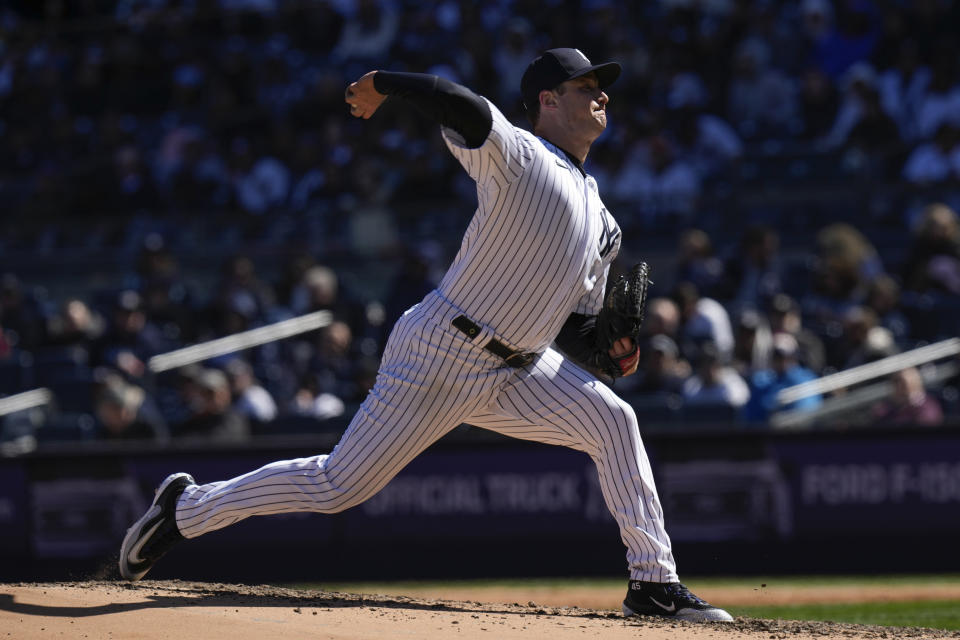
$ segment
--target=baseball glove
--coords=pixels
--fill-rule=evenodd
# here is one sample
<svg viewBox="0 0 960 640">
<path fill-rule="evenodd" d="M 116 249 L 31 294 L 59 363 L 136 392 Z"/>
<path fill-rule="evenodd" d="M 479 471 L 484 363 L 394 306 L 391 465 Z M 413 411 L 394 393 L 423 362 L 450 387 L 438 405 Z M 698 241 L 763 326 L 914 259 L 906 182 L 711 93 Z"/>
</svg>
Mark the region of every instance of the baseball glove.
<svg viewBox="0 0 960 640">
<path fill-rule="evenodd" d="M 607 289 L 603 305 L 597 317 L 596 326 L 595 365 L 599 370 L 613 378 L 621 377 L 626 374 L 634 367 L 639 355 L 639 336 L 645 310 L 648 288 L 652 282 L 649 278 L 649 265 L 645 262 L 640 262 L 626 274 L 621 274 Z M 635 349 L 630 353 L 619 358 L 610 357 L 609 351 L 616 341 L 624 337 L 632 338 Z"/>
</svg>

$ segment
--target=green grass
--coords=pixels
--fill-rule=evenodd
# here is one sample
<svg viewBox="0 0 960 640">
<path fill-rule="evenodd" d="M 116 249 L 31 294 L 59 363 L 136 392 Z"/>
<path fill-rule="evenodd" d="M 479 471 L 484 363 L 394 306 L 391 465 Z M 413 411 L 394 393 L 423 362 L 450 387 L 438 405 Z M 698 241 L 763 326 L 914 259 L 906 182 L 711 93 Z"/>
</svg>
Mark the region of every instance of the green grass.
<svg viewBox="0 0 960 640">
<path fill-rule="evenodd" d="M 709 577 L 684 579 L 685 584 L 700 586 L 756 586 L 760 584 L 775 584 L 780 586 L 861 585 L 873 586 L 878 585 L 896 586 L 941 584 L 960 585 L 960 574 L 900 574 L 898 575 L 840 575 L 834 576 L 812 575 L 778 576 L 724 577 Z"/>
<path fill-rule="evenodd" d="M 917 602 L 887 602 L 825 605 L 757 606 L 726 607 L 732 615 L 757 618 L 791 620 L 812 620 L 842 622 L 873 625 L 921 627 L 950 630 L 960 630 L 960 601 L 919 601 Z"/>
<path fill-rule="evenodd" d="M 921 601 L 749 606 L 726 606 L 733 615 L 767 619 L 831 621 L 873 625 L 915 627 L 951 630 L 960 630 L 960 600 L 922 600 Z M 960 585 L 960 575 L 952 574 L 931 575 L 853 576 L 770 576 L 689 578 L 684 580 L 694 593 L 706 588 L 745 587 L 759 589 L 765 587 L 867 586 L 902 587 L 937 584 Z M 406 587 L 441 590 L 445 587 L 475 586 L 480 587 L 536 587 L 540 586 L 582 588 L 590 586 L 619 589 L 626 585 L 623 578 L 532 578 L 528 579 L 500 579 L 461 581 L 420 581 L 380 583 L 333 583 L 288 585 L 301 588 L 360 593 L 376 592 L 386 587 L 396 592 Z"/>
<path fill-rule="evenodd" d="M 731 606 L 726 608 L 734 615 L 758 618 L 790 620 L 813 620 L 889 626 L 912 626 L 951 630 L 960 630 L 960 600 L 927 600 L 921 601 L 857 603 L 752 606 Z M 781 587 L 852 586 L 888 586 L 893 589 L 919 584 L 930 585 L 935 584 L 960 585 L 960 575 L 952 574 L 932 575 L 823 576 L 782 576 L 722 578 L 691 578 L 687 583 L 696 593 L 697 587 L 710 587 L 775 585 Z"/>
</svg>

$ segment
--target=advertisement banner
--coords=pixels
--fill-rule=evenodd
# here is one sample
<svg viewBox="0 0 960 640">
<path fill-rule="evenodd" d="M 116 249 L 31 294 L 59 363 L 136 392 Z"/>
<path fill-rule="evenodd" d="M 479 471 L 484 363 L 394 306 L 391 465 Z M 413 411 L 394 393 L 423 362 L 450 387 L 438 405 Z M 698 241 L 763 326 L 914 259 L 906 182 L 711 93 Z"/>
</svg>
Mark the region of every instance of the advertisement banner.
<svg viewBox="0 0 960 640">
<path fill-rule="evenodd" d="M 789 547 L 794 557 L 818 558 L 825 543 L 856 540 L 866 556 L 897 540 L 953 540 L 960 535 L 960 432 L 913 433 L 726 434 L 691 440 L 675 435 L 646 439 L 670 537 L 687 551 L 698 545 L 721 557 L 723 545 L 752 545 L 759 562 Z M 606 507 L 592 460 L 585 454 L 560 447 L 508 441 L 471 446 L 459 443 L 432 447 L 402 471 L 380 492 L 361 505 L 335 515 L 304 513 L 252 518 L 193 541 L 166 565 L 174 573 L 191 568 L 199 556 L 213 572 L 217 566 L 234 566 L 238 553 L 246 554 L 243 567 L 270 572 L 282 553 L 295 558 L 295 566 L 320 576 L 339 560 L 328 555 L 329 549 L 377 549 L 399 558 L 406 549 L 457 549 L 468 541 L 479 557 L 485 549 L 511 548 L 521 538 L 537 541 L 537 549 L 602 549 L 613 557 L 621 554 L 616 524 Z M 126 528 L 147 508 L 157 484 L 172 471 L 188 471 L 202 483 L 246 473 L 274 460 L 302 456 L 304 450 L 274 449 L 132 451 L 84 456 L 45 456 L 0 460 L 0 540 L 4 565 L 28 576 L 33 565 L 69 569 L 71 560 L 101 561 L 114 554 Z M 950 559 L 937 552 L 941 568 L 960 571 L 955 553 Z M 839 552 L 825 561 L 833 570 L 853 557 Z M 344 573 L 356 563 L 342 561 Z M 525 558 L 515 558 L 519 572 Z"/>
<path fill-rule="evenodd" d="M 926 434 L 921 438 L 908 437 L 802 440 L 786 440 L 775 443 L 772 452 L 790 484 L 797 536 L 816 536 L 847 534 L 877 535 L 914 534 L 921 530 L 939 534 L 960 533 L 960 438 Z"/>
<path fill-rule="evenodd" d="M 378 537 L 388 530 L 391 537 L 456 536 L 475 537 L 537 535 L 544 533 L 576 535 L 597 531 L 599 523 L 613 526 L 613 520 L 604 504 L 595 468 L 587 455 L 566 449 L 546 446 L 517 449 L 491 449 L 484 451 L 445 451 L 429 452 L 414 461 L 373 498 L 344 514 L 352 536 Z"/>
</svg>

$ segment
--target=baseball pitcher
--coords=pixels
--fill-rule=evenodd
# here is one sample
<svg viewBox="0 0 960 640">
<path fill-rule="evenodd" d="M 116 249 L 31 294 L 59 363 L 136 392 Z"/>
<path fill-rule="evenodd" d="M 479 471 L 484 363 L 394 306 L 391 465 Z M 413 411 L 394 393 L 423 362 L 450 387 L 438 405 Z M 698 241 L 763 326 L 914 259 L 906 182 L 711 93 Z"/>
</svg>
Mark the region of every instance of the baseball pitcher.
<svg viewBox="0 0 960 640">
<path fill-rule="evenodd" d="M 247 517 L 301 511 L 335 513 L 368 500 L 424 449 L 463 422 L 513 437 L 569 447 L 587 453 L 595 463 L 604 500 L 618 524 L 626 550 L 629 579 L 623 614 L 661 615 L 690 620 L 730 621 L 732 616 L 694 596 L 679 582 L 661 507 L 634 411 L 603 380 L 635 373 L 638 357 L 637 338 L 649 279 L 646 265 L 638 265 L 608 287 L 609 266 L 621 247 L 621 232 L 584 165 L 591 146 L 607 125 L 608 88 L 621 73 L 619 63 L 592 64 L 577 48 L 550 49 L 530 63 L 522 78 L 521 92 L 533 132 L 514 126 L 490 101 L 455 83 L 427 74 L 370 71 L 348 87 L 344 96 L 353 117 L 370 119 L 387 99 L 407 102 L 439 125 L 446 146 L 476 183 L 478 204 L 458 252 L 438 287 L 396 321 L 386 345 L 375 384 L 332 453 L 281 461 L 232 479 L 198 485 L 187 473 L 172 474 L 160 486 L 148 511 L 129 530 L 121 548 L 120 571 L 127 580 L 139 580 L 173 544 L 231 525 Z"/>
</svg>

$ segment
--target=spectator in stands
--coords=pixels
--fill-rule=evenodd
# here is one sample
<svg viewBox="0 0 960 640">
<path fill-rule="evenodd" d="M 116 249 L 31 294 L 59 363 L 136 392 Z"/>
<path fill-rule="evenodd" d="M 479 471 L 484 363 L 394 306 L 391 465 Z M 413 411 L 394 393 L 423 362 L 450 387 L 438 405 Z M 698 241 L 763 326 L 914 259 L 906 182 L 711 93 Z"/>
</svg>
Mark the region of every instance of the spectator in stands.
<svg viewBox="0 0 960 640">
<path fill-rule="evenodd" d="M 750 225 L 743 231 L 736 249 L 730 257 L 726 259 L 723 269 L 724 278 L 717 294 L 720 299 L 739 309 L 754 308 L 763 308 L 771 298 L 782 290 L 782 267 L 779 256 L 780 242 L 779 233 L 772 227 L 765 225 Z"/>
<path fill-rule="evenodd" d="M 696 286 L 688 282 L 681 282 L 675 286 L 672 297 L 679 310 L 681 319 L 680 334 L 680 346 L 683 353 L 695 353 L 697 343 L 708 340 L 714 344 L 722 360 L 728 361 L 733 351 L 734 343 L 733 334 L 729 316 L 724 307 L 714 299 L 701 296 Z"/>
<path fill-rule="evenodd" d="M 8 339 L 12 340 L 20 349 L 29 350 L 41 342 L 44 338 L 43 329 L 45 325 L 42 312 L 39 306 L 23 285 L 18 277 L 12 273 L 4 273 L 0 279 L 0 319 L 5 329 Z"/>
<path fill-rule="evenodd" d="M 345 412 L 345 405 L 342 399 L 331 393 L 320 391 L 316 377 L 310 373 L 302 377 L 298 388 L 288 407 L 288 412 L 294 415 L 303 416 L 309 416 L 322 421 L 340 416 Z"/>
<path fill-rule="evenodd" d="M 314 375 L 318 383 L 320 391 L 332 393 L 346 402 L 362 401 L 363 395 L 356 385 L 357 368 L 359 364 L 358 355 L 355 348 L 353 332 L 347 323 L 337 320 L 317 332 L 312 357 L 308 368 Z"/>
<path fill-rule="evenodd" d="M 771 301 L 768 313 L 772 334 L 782 333 L 792 336 L 798 343 L 797 357 L 799 364 L 817 374 L 822 372 L 826 363 L 826 355 L 823 341 L 813 332 L 803 326 L 801 307 L 793 298 L 786 294 L 778 294 Z"/>
<path fill-rule="evenodd" d="M 693 228 L 684 231 L 680 234 L 678 245 L 678 262 L 675 280 L 691 282 L 702 292 L 706 295 L 716 295 L 717 287 L 724 277 L 724 263 L 715 255 L 710 237 L 704 230 Z"/>
<path fill-rule="evenodd" d="M 142 240 L 139 252 L 136 258 L 135 270 L 142 286 L 146 286 L 153 282 L 162 282 L 167 283 L 179 281 L 180 269 L 178 261 L 171 251 L 166 240 L 162 234 L 155 232 L 147 234 Z"/>
<path fill-rule="evenodd" d="M 148 321 L 140 294 L 130 289 L 119 292 L 112 307 L 108 328 L 93 347 L 94 363 L 114 367 L 134 379 L 140 379 L 147 373 L 146 362 L 152 356 L 166 351 L 169 344 L 155 325 Z"/>
<path fill-rule="evenodd" d="M 174 429 L 174 437 L 200 437 L 220 441 L 244 441 L 250 436 L 250 426 L 247 418 L 232 408 L 232 396 L 228 379 L 222 371 L 215 369 L 201 369 L 186 390 L 190 415 Z"/>
<path fill-rule="evenodd" d="M 290 205 L 296 210 L 305 211 L 322 200 L 326 194 L 327 176 L 324 154 L 325 148 L 321 142 L 318 135 L 314 133 L 308 133 L 298 138 L 291 163 L 291 186 L 289 200 Z"/>
<path fill-rule="evenodd" d="M 909 155 L 904 165 L 902 173 L 904 179 L 916 185 L 928 185 L 946 182 L 954 177 L 953 157 L 958 147 L 958 129 L 949 123 L 942 123 L 936 130 L 931 141 L 919 144 Z"/>
<path fill-rule="evenodd" d="M 143 161 L 140 150 L 132 145 L 127 145 L 116 151 L 114 155 L 114 170 L 113 183 L 109 188 L 114 200 L 112 204 L 113 210 L 117 212 L 126 212 L 157 209 L 158 203 L 158 193 L 153 183 L 152 177 L 147 170 Z"/>
<path fill-rule="evenodd" d="M 230 177 L 226 162 L 219 152 L 218 144 L 203 133 L 190 130 L 189 135 L 184 136 L 176 163 L 171 169 L 166 190 L 171 206 L 184 211 L 212 208 L 223 209 L 230 200 Z"/>
<path fill-rule="evenodd" d="M 928 140 L 934 137 L 943 124 L 960 126 L 960 83 L 957 70 L 957 53 L 955 43 L 948 41 L 939 41 L 936 46 L 935 54 L 932 60 L 932 76 L 924 94 L 919 100 L 916 115 L 916 128 L 919 140 Z"/>
<path fill-rule="evenodd" d="M 667 98 L 668 118 L 670 129 L 677 144 L 677 151 L 680 158 L 693 166 L 703 179 L 726 175 L 743 153 L 743 144 L 733 127 L 721 118 L 706 112 L 707 91 L 698 75 L 691 73 L 679 73 L 672 78 Z"/>
<path fill-rule="evenodd" d="M 925 94 L 931 80 L 931 72 L 928 66 L 922 64 L 919 46 L 914 39 L 900 41 L 895 65 L 882 72 L 879 79 L 878 87 L 882 97 L 881 101 L 889 113 L 894 116 L 904 140 L 915 141 L 919 136 L 917 116 L 921 100 Z"/>
<path fill-rule="evenodd" d="M 403 312 L 418 302 L 439 283 L 434 271 L 437 250 L 431 245 L 421 244 L 420 246 L 410 247 L 403 252 L 402 262 L 390 285 L 384 305 L 385 318 L 382 326 L 387 330 L 401 316 Z M 387 336 L 383 335 L 380 342 L 384 343 Z"/>
<path fill-rule="evenodd" d="M 180 345 L 197 341 L 197 320 L 195 312 L 189 303 L 189 296 L 183 284 L 176 281 L 168 281 L 153 280 L 142 287 L 143 306 L 145 314 L 169 342 L 172 349 Z"/>
<path fill-rule="evenodd" d="M 861 62 L 853 65 L 844 75 L 841 81 L 842 97 L 835 119 L 828 134 L 820 142 L 825 149 L 837 149 L 849 141 L 852 131 L 868 115 L 872 106 L 878 108 L 882 115 L 886 115 L 880 103 L 877 72 L 869 63 Z M 873 113 L 873 119 L 877 119 L 878 115 Z"/>
<path fill-rule="evenodd" d="M 99 434 L 101 438 L 109 440 L 143 440 L 166 441 L 169 437 L 169 430 L 165 421 L 153 401 L 141 387 L 127 382 L 121 375 L 109 374 L 99 384 L 95 401 L 95 412 L 101 427 Z"/>
<path fill-rule="evenodd" d="M 814 141 L 826 138 L 836 119 L 839 103 L 837 92 L 829 77 L 818 68 L 807 68 L 801 73 L 800 80 L 799 98 L 802 126 L 800 136 L 807 140 Z"/>
<path fill-rule="evenodd" d="M 849 132 L 843 144 L 847 169 L 858 171 L 864 175 L 874 175 L 882 177 L 895 173 L 891 169 L 897 160 L 896 168 L 900 166 L 900 154 L 902 143 L 898 125 L 882 106 L 880 92 L 872 87 L 864 93 L 861 115 Z"/>
<path fill-rule="evenodd" d="M 236 202 L 245 212 L 257 215 L 267 213 L 284 203 L 287 199 L 290 183 L 290 172 L 280 160 L 269 155 L 259 155 L 250 142 L 242 138 L 236 138 L 231 145 L 231 154 L 228 161 L 230 174 Z"/>
<path fill-rule="evenodd" d="M 261 385 L 254 375 L 253 369 L 247 361 L 239 357 L 229 360 L 224 369 L 229 381 L 233 400 L 233 409 L 252 422 L 265 423 L 273 421 L 277 416 L 277 406 L 271 394 Z"/>
<path fill-rule="evenodd" d="M 511 105 L 516 101 L 516 90 L 520 85 L 521 77 L 529 61 L 537 56 L 540 48 L 531 23 L 525 18 L 517 16 L 511 19 L 504 25 L 503 40 L 502 46 L 494 47 L 492 54 L 492 62 L 498 81 L 498 104 Z"/>
<path fill-rule="evenodd" d="M 878 13 L 872 2 L 860 0 L 849 0 L 837 4 L 831 27 L 827 27 L 822 30 L 819 37 L 811 41 L 811 57 L 829 77 L 839 79 L 853 64 L 870 59 L 880 39 L 880 25 Z M 825 17 L 834 13 L 823 6 L 827 2 L 805 2 L 806 7 L 812 5 Z"/>
<path fill-rule="evenodd" d="M 749 379 L 753 372 L 769 368 L 769 363 L 772 346 L 772 335 L 767 318 L 760 312 L 754 309 L 746 309 L 737 315 L 734 327 L 734 335 L 735 343 L 731 365 L 743 378 Z"/>
<path fill-rule="evenodd" d="M 839 326 L 845 313 L 853 307 L 862 303 L 870 282 L 884 272 L 875 248 L 859 230 L 847 223 L 835 223 L 822 228 L 817 235 L 817 260 L 813 276 L 812 292 L 803 299 L 801 304 L 813 322 L 812 329 L 821 336 L 837 336 Z"/>
<path fill-rule="evenodd" d="M 688 224 L 695 211 L 701 191 L 701 179 L 692 165 L 677 156 L 676 148 L 662 132 L 654 135 L 647 141 L 647 154 L 630 154 L 630 160 L 620 170 L 615 179 L 613 190 L 615 199 L 634 202 L 646 225 L 663 228 L 671 228 Z"/>
<path fill-rule="evenodd" d="M 742 407 L 750 398 L 750 391 L 745 381 L 733 368 L 726 364 L 726 359 L 713 341 L 707 340 L 699 343 L 695 359 L 693 375 L 684 382 L 683 393 L 685 403 L 692 405 L 721 405 L 733 407 Z"/>
<path fill-rule="evenodd" d="M 13 353 L 14 343 L 10 336 L 7 333 L 2 324 L 2 317 L 0 317 L 0 362 L 8 360 Z"/>
<path fill-rule="evenodd" d="M 390 192 L 386 166 L 381 161 L 365 158 L 357 162 L 354 179 L 358 193 L 358 200 L 353 204 L 345 226 L 348 248 L 353 254 L 363 257 L 372 257 L 394 253 L 400 243 L 395 217 L 388 205 Z"/>
<path fill-rule="evenodd" d="M 814 49 L 820 46 L 823 41 L 833 32 L 835 20 L 833 6 L 830 0 L 802 0 L 800 6 L 801 30 L 809 48 Z"/>
<path fill-rule="evenodd" d="M 854 306 L 845 313 L 842 320 L 842 335 L 831 354 L 832 358 L 831 363 L 839 368 L 848 369 L 892 355 L 899 351 L 892 334 L 888 329 L 880 326 L 877 315 L 871 308 L 863 306 Z"/>
<path fill-rule="evenodd" d="M 336 271 L 329 266 L 313 264 L 303 271 L 299 280 L 293 287 L 289 295 L 289 308 L 296 316 L 321 310 L 330 311 L 335 319 L 342 321 L 359 333 L 364 333 L 366 320 L 363 306 L 351 298 L 341 287 L 340 279 Z"/>
<path fill-rule="evenodd" d="M 611 105 L 622 110 L 588 170 L 613 193 L 618 176 L 627 202 L 614 204 L 623 226 L 704 227 L 718 211 L 728 233 L 743 233 L 742 220 L 728 214 L 741 203 L 739 185 L 715 180 L 742 154 L 744 136 L 774 158 L 799 142 L 819 139 L 841 120 L 849 127 L 837 148 L 874 149 L 878 140 L 893 140 L 888 113 L 914 148 L 895 167 L 925 201 L 960 177 L 960 84 L 953 30 L 957 9 L 944 2 L 888 3 L 884 46 L 875 45 L 875 12 L 859 1 L 801 0 L 783 3 L 675 2 L 655 11 L 607 2 L 572 3 L 563 20 L 544 23 L 542 3 L 512 3 L 509 19 L 500 4 L 451 2 L 405 6 L 386 0 L 309 3 L 291 10 L 275 0 L 207 2 L 173 13 L 158 2 L 9 3 L 0 12 L 0 196 L 11 214 L 0 221 L 0 253 L 30 287 L 11 274 L 0 280 L 0 352 L 27 359 L 57 340 L 92 345 L 92 358 L 139 376 L 150 353 L 230 333 L 297 313 L 326 308 L 349 327 L 357 344 L 370 342 L 360 293 L 321 272 L 302 277 L 312 263 L 299 265 L 275 301 L 269 286 L 227 276 L 213 288 L 211 308 L 203 309 L 189 286 L 210 276 L 191 258 L 190 273 L 180 273 L 174 256 L 204 250 L 210 259 L 260 243 L 268 251 L 302 251 L 334 264 L 346 246 L 389 251 L 429 231 L 441 256 L 457 248 L 444 243 L 466 222 L 448 213 L 446 200 L 461 189 L 460 166 L 424 145 L 443 145 L 438 135 L 421 144 L 420 121 L 385 112 L 383 153 L 369 169 L 350 162 L 371 139 L 356 135 L 340 115 L 343 87 L 351 66 L 384 54 L 415 71 L 443 62 L 448 73 L 474 78 L 483 95 L 514 94 L 518 75 L 541 38 L 559 41 L 576 25 L 586 25 L 598 57 L 613 50 L 631 76 L 628 99 Z M 818 248 L 815 296 L 804 297 L 781 273 L 770 235 L 737 245 L 720 292 L 712 282 L 717 258 L 693 231 L 680 242 L 687 250 L 677 280 L 692 280 L 702 293 L 734 310 L 767 308 L 774 333 L 789 333 L 799 341 L 799 363 L 822 374 L 825 341 L 835 350 L 847 309 L 867 303 L 898 341 L 919 339 L 920 322 L 904 329 L 877 255 L 863 259 L 858 241 Z M 82 306 L 72 303 L 57 312 L 43 290 L 94 300 L 81 264 L 68 280 L 18 266 L 39 256 L 70 256 L 75 251 L 118 265 L 113 277 L 140 294 L 145 327 L 111 346 L 84 320 Z M 921 292 L 941 310 L 960 295 L 960 239 L 955 214 L 940 212 L 921 221 L 900 275 L 905 293 Z M 651 300 L 644 334 L 664 333 L 687 350 L 691 341 L 678 336 L 679 314 L 672 300 Z M 286 369 L 289 380 L 275 396 L 285 410 L 300 373 L 284 358 L 305 343 L 309 361 L 317 346 L 307 338 L 271 346 L 273 370 Z M 412 262 L 387 310 L 394 315 L 417 299 L 423 266 Z M 777 309 L 784 286 L 805 303 Z M 143 246 L 134 273 L 124 269 L 132 248 Z M 118 333 L 112 309 L 100 309 L 114 339 Z M 837 86 L 843 85 L 845 115 L 838 113 Z M 382 221 L 402 220 L 400 236 Z M 956 193 L 935 195 L 955 207 Z M 153 47 L 159 37 L 178 46 Z M 711 114 L 719 108 L 734 125 Z"/>
<path fill-rule="evenodd" d="M 944 419 L 942 407 L 938 400 L 927 392 L 921 375 L 915 367 L 908 367 L 890 375 L 892 393 L 875 404 L 871 408 L 872 423 L 877 426 L 940 426 Z"/>
<path fill-rule="evenodd" d="M 800 128 L 797 95 L 794 83 L 780 71 L 770 66 L 770 47 L 766 42 L 755 38 L 746 38 L 737 48 L 733 62 L 734 68 L 728 91 L 727 117 L 741 135 L 748 139 L 765 138 L 783 135 L 783 131 L 796 131 Z"/>
<path fill-rule="evenodd" d="M 290 308 L 296 316 L 317 311 L 331 311 L 336 318 L 350 321 L 354 319 L 354 310 L 340 296 L 340 279 L 335 271 L 329 267 L 322 265 L 314 265 L 304 271 L 299 283 L 295 285 L 290 295 Z"/>
<path fill-rule="evenodd" d="M 895 341 L 901 341 L 907 339 L 910 334 L 910 326 L 906 315 L 901 311 L 899 303 L 900 299 L 900 285 L 892 276 L 885 274 L 876 278 L 869 286 L 865 302 L 866 307 L 872 310 L 877 316 L 879 325 L 890 331 Z"/>
<path fill-rule="evenodd" d="M 105 330 L 105 324 L 103 318 L 88 306 L 86 302 L 78 298 L 72 297 L 63 302 L 58 313 L 53 316 L 48 320 L 46 346 L 80 347 L 88 352 L 90 346 L 98 340 Z"/>
<path fill-rule="evenodd" d="M 864 363 L 866 357 L 868 337 L 871 331 L 877 327 L 878 322 L 876 314 L 870 308 L 858 305 L 850 307 L 841 317 L 842 329 L 840 339 L 830 353 L 831 358 L 830 363 L 837 368 L 844 369 Z"/>
<path fill-rule="evenodd" d="M 743 416 L 745 420 L 756 423 L 766 421 L 775 412 L 781 410 L 812 410 L 822 405 L 822 397 L 818 394 L 812 395 L 785 406 L 779 406 L 776 396 L 781 390 L 816 378 L 813 372 L 800 365 L 797 360 L 797 342 L 791 335 L 783 333 L 776 333 L 773 338 L 773 346 L 771 358 L 771 368 L 755 372 L 750 379 L 750 400 L 744 407 Z"/>
<path fill-rule="evenodd" d="M 653 336 L 659 334 L 665 335 L 676 341 L 679 337 L 681 322 L 680 310 L 677 305 L 672 299 L 665 297 L 655 297 L 648 300 L 646 315 L 641 331 L 647 336 Z"/>
<path fill-rule="evenodd" d="M 398 34 L 399 16 L 395 5 L 391 2 L 383 0 L 358 0 L 346 17 L 340 39 L 332 51 L 332 58 L 339 62 L 345 61 L 365 63 L 385 60 L 390 49 Z"/>
<path fill-rule="evenodd" d="M 218 284 L 213 311 L 217 330 L 223 336 L 248 329 L 267 320 L 269 310 L 274 307 L 275 297 L 271 286 L 258 275 L 255 264 L 248 256 L 240 254 L 230 257 L 224 264 L 222 268 L 221 280 Z"/>
<path fill-rule="evenodd" d="M 684 383 L 691 375 L 691 367 L 685 359 L 681 358 L 677 344 L 669 336 L 662 334 L 656 334 L 649 339 L 643 352 L 644 356 L 636 375 L 624 379 L 628 390 L 633 392 L 646 394 L 657 393 L 682 394 Z"/>
<path fill-rule="evenodd" d="M 952 208 L 942 203 L 935 203 L 926 207 L 923 213 L 914 227 L 908 256 L 903 266 L 903 281 L 905 290 L 920 292 L 933 292 L 956 295 L 960 294 L 960 219 Z"/>
</svg>

